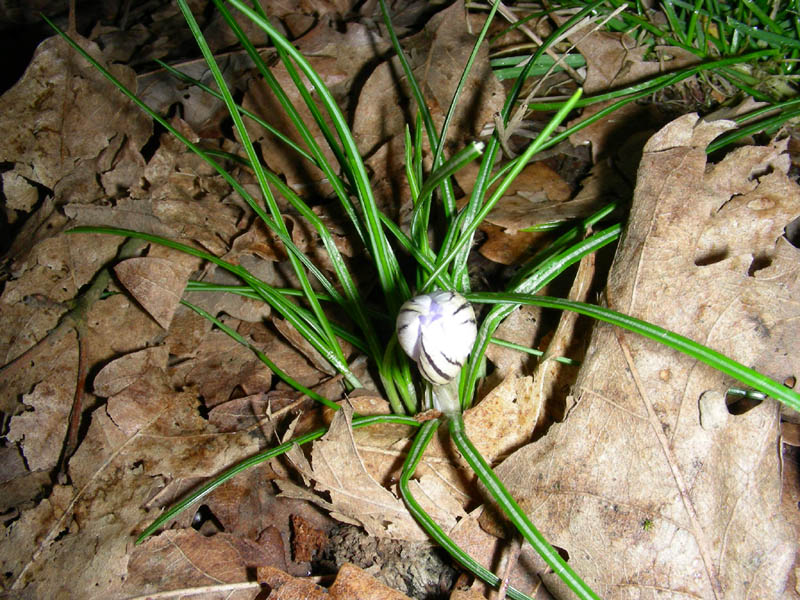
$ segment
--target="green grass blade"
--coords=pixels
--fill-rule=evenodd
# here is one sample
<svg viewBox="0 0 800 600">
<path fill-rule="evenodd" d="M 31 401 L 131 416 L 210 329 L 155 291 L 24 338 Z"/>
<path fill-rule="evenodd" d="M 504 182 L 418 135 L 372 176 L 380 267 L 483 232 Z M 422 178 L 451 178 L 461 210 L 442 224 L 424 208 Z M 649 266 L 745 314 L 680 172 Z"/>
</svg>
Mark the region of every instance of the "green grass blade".
<svg viewBox="0 0 800 600">
<path fill-rule="evenodd" d="M 449 429 L 451 437 L 464 458 L 490 493 L 493 498 L 523 536 L 561 580 L 582 600 L 599 600 L 599 596 L 589 587 L 561 557 L 536 528 L 471 442 L 465 432 L 463 421 L 460 414 L 456 413 L 449 421 Z"/>
<path fill-rule="evenodd" d="M 254 290 L 281 315 L 291 323 L 334 368 L 342 374 L 345 379 L 359 381 L 350 370 L 346 362 L 340 362 L 335 353 L 331 352 L 315 331 L 308 326 L 304 320 L 298 319 L 294 304 L 290 302 L 279 293 L 239 265 L 234 265 L 209 253 L 163 237 L 131 230 L 107 227 L 78 227 L 68 231 L 71 233 L 101 233 L 139 239 L 165 246 L 211 262 L 237 276 Z"/>
<path fill-rule="evenodd" d="M 178 5 L 207 64 L 213 75 L 255 174 L 265 201 L 268 206 L 274 222 L 283 234 L 289 235 L 277 203 L 269 185 L 269 181 L 231 93 L 218 66 L 215 58 L 188 4 L 188 0 L 177 0 Z M 346 364 L 346 359 L 329 321 L 314 293 L 302 263 L 297 256 L 290 252 L 289 258 L 296 276 L 304 292 L 306 301 L 310 306 L 320 327 L 328 353 L 335 355 L 337 364 Z M 350 373 L 342 373 L 348 383 L 354 387 L 361 387 L 359 381 Z M 214 2 L 219 7 L 218 0 Z"/>
<path fill-rule="evenodd" d="M 189 280 L 185 289 L 186 292 L 219 292 L 230 293 L 256 300 L 263 300 L 262 296 L 254 289 L 246 285 L 238 285 L 218 284 L 201 281 Z M 334 323 L 330 323 L 336 336 L 348 342 L 365 354 L 370 355 L 370 349 L 365 341 L 351 332 Z M 273 288 L 275 291 L 284 296 L 291 297 L 304 297 L 302 290 L 287 288 Z M 313 314 L 301 306 L 293 305 L 296 312 L 303 315 L 306 321 L 313 319 Z M 369 316 L 379 319 L 385 319 L 386 315 L 373 309 Z M 318 293 L 317 298 L 321 301 L 330 302 L 334 300 L 327 294 Z"/>
<path fill-rule="evenodd" d="M 714 350 L 685 337 L 658 326 L 604 307 L 557 298 L 524 294 L 486 293 L 477 293 L 466 296 L 471 302 L 484 303 L 502 303 L 523 304 L 576 312 L 639 334 L 702 362 L 742 383 L 776 399 L 794 410 L 800 412 L 800 394 L 744 365 Z"/>
<path fill-rule="evenodd" d="M 438 137 L 432 116 L 418 82 L 412 70 L 394 29 L 384 0 L 379 0 L 382 16 L 393 47 L 399 60 L 422 119 L 429 142 L 430 147 L 434 149 L 438 148 L 440 141 Z M 450 179 L 446 179 L 443 183 L 442 190 L 442 202 L 446 220 L 450 221 L 455 213 L 455 197 Z M 440 165 L 434 162 L 434 168 Z"/>
<path fill-rule="evenodd" d="M 264 18 L 241 0 L 229 0 L 230 3 L 268 34 L 273 43 L 289 56 L 312 84 L 326 110 L 341 141 L 344 154 L 354 180 L 354 185 L 365 219 L 367 234 L 367 244 L 378 274 L 379 280 L 390 312 L 396 312 L 403 301 L 411 295 L 405 280 L 400 275 L 399 265 L 384 233 L 366 170 L 346 120 L 324 82 L 307 61 L 272 25 L 269 20 Z"/>
<path fill-rule="evenodd" d="M 300 436 L 294 439 L 259 453 L 231 467 L 209 482 L 200 487 L 184 499 L 174 505 L 159 517 L 140 534 L 136 540 L 135 544 L 140 544 L 165 524 L 218 487 L 236 475 L 249 468 L 288 452 L 293 447 L 302 445 L 322 437 L 328 429 L 322 428 Z M 373 424 L 390 422 L 419 428 L 420 423 L 413 418 L 397 415 L 378 415 L 362 417 L 354 416 L 352 424 L 353 430 Z"/>
<path fill-rule="evenodd" d="M 468 257 L 471 244 L 462 236 L 467 225 L 475 222 L 491 183 L 491 175 L 499 149 L 499 139 L 496 133 L 489 140 L 468 202 L 457 219 L 450 223 L 439 253 L 439 259 L 454 254 L 451 271 L 455 290 L 469 291 Z M 555 30 L 536 51 L 515 82 L 506 99 L 500 116 L 504 125 L 507 125 L 520 96 L 528 73 L 536 62 L 545 52 L 556 38 L 600 7 L 606 0 L 596 0 L 585 6 Z M 461 250 L 453 249 L 457 243 L 463 244 Z M 467 238 L 472 239 L 472 233 Z"/>
<path fill-rule="evenodd" d="M 316 165 L 324 174 L 339 200 L 342 207 L 363 243 L 367 243 L 363 224 L 350 199 L 349 191 L 325 156 L 313 133 L 304 121 L 290 99 L 260 55 L 231 14 L 221 3 L 217 2 L 220 12 L 248 54 L 285 113 L 313 156 Z M 340 145 L 333 139 L 324 120 L 320 119 L 324 127 L 322 131 L 330 147 L 346 174 L 352 179 L 348 163 L 344 158 Z M 298 82 L 295 66 L 278 47 L 279 55 L 293 81 Z M 314 104 L 313 116 L 319 117 L 319 112 Z M 298 91 L 302 93 L 306 90 L 302 84 Z"/>
<path fill-rule="evenodd" d="M 254 352 L 259 359 L 282 380 L 298 391 L 308 396 L 312 399 L 335 410 L 338 410 L 338 405 L 296 381 L 274 363 L 260 350 L 237 332 L 203 309 L 185 300 L 180 300 L 182 304 L 206 319 L 212 323 L 222 331 L 239 343 Z"/>
<path fill-rule="evenodd" d="M 783 48 L 800 49 L 800 41 L 786 36 L 767 31 L 754 27 L 728 16 L 726 22 L 727 25 L 744 35 L 748 36 L 760 41 L 765 42 L 769 45 L 775 48 Z"/>
<path fill-rule="evenodd" d="M 478 53 L 492 23 L 495 15 L 500 5 L 499 1 L 493 3 L 479 34 L 474 43 L 466 64 L 463 69 L 458 83 L 452 97 L 451 102 L 440 131 L 437 145 L 434 149 L 434 154 L 433 165 L 440 165 L 440 159 L 444 158 L 443 153 L 448 130 L 459 104 L 460 97 Z"/>
<path fill-rule="evenodd" d="M 617 240 L 621 231 L 621 225 L 616 224 L 585 239 L 558 253 L 543 255 L 540 261 L 533 263 L 511 282 L 511 290 L 506 297 L 524 297 L 537 291 L 582 258 Z M 510 304 L 492 307 L 481 323 L 472 352 L 466 366 L 466 375 L 462 376 L 459 394 L 465 409 L 471 404 L 473 393 L 482 369 L 482 364 L 490 339 L 500 324 L 516 307 Z M 466 295 L 469 299 L 473 295 Z"/>
<path fill-rule="evenodd" d="M 540 357 L 544 356 L 546 352 L 533 348 L 532 348 L 494 337 L 491 337 L 489 341 L 493 344 L 535 356 Z M 551 360 L 565 364 L 575 366 L 580 365 L 580 362 L 567 357 L 559 356 L 557 357 L 552 357 Z"/>
<path fill-rule="evenodd" d="M 499 80 L 514 79 L 521 75 L 524 67 L 518 65 L 531 58 L 530 56 L 521 57 L 517 56 L 494 59 L 490 61 L 495 75 Z M 548 73 L 564 70 L 560 63 L 555 65 L 555 61 L 550 55 L 542 55 L 534 64 L 531 69 L 527 71 L 526 77 L 540 77 Z M 587 64 L 585 58 L 579 54 L 569 54 L 562 57 L 562 62 L 568 66 L 574 68 L 584 67 Z"/>
<path fill-rule="evenodd" d="M 432 172 L 420 190 L 417 199 L 411 222 L 411 238 L 418 241 L 425 247 L 429 248 L 427 240 L 428 232 L 428 217 L 430 209 L 430 204 L 433 192 L 437 188 L 454 174 L 481 155 L 485 147 L 484 142 L 472 142 Z"/>
<path fill-rule="evenodd" d="M 295 152 L 313 164 L 319 166 L 315 158 L 282 132 L 260 117 L 260 116 L 237 104 L 237 108 L 242 115 L 246 116 L 254 122 L 268 131 L 280 140 Z M 155 62 L 176 78 L 198 88 L 221 101 L 223 101 L 223 95 L 196 79 L 164 62 L 157 58 Z"/>
<path fill-rule="evenodd" d="M 460 249 L 468 246 L 473 238 L 474 233 L 482 222 L 518 175 L 532 158 L 539 151 L 555 130 L 565 119 L 580 97 L 582 90 L 578 89 L 573 95 L 570 100 L 565 103 L 548 123 L 537 137 L 515 161 L 505 178 L 497 187 L 490 198 L 485 202 L 472 221 L 465 224 L 459 239 L 454 243 L 453 247 L 448 254 L 440 259 L 434 271 L 426 282 L 424 289 L 430 289 L 434 277 L 443 271 L 456 256 Z"/>
<path fill-rule="evenodd" d="M 269 216 L 256 202 L 243 186 L 205 151 L 187 138 L 169 122 L 144 102 L 71 38 L 44 15 L 43 16 L 44 21 L 73 48 L 108 80 L 116 86 L 118 90 L 163 127 L 188 148 L 199 156 L 222 176 L 228 184 L 248 202 L 262 219 L 274 230 L 275 225 Z"/>
<path fill-rule="evenodd" d="M 135 104 L 172 134 L 188 148 L 194 152 L 219 173 L 233 189 L 243 197 L 259 216 L 281 240 L 290 252 L 300 259 L 335 298 L 339 293 L 332 287 L 316 266 L 303 255 L 289 237 L 259 205 L 246 189 L 204 150 L 192 142 L 172 126 L 173 125 L 139 99 L 136 95 L 116 78 L 73 40 L 45 17 L 42 18 L 74 49 L 80 54 Z M 137 232 L 115 228 L 79 228 L 73 231 L 108 233 L 146 239 Z M 149 241 L 165 244 L 172 241 L 152 235 Z M 341 371 L 342 366 L 349 371 L 345 363 L 337 361 L 336 368 Z M 353 384 L 358 380 L 351 374 L 344 377 Z M 197 255 L 191 247 L 180 244 L 182 248 L 190 248 L 193 255 Z M 227 263 L 214 263 L 227 269 Z M 330 355 L 328 351 L 322 350 L 322 355 Z M 215 256 L 212 262 L 217 260 Z"/>
<path fill-rule="evenodd" d="M 765 131 L 773 130 L 780 127 L 789 120 L 795 118 L 800 117 L 800 109 L 793 109 L 779 114 L 737 129 L 723 135 L 707 146 L 706 152 L 710 154 L 742 138 L 756 134 Z"/>
<path fill-rule="evenodd" d="M 439 425 L 439 421 L 435 419 L 424 422 L 415 438 L 404 462 L 399 485 L 402 497 L 410 513 L 433 539 L 464 567 L 485 582 L 495 587 L 500 585 L 501 579 L 472 558 L 451 539 L 422 508 L 416 500 L 410 490 L 409 482 Z M 530 600 L 532 599 L 512 586 L 508 586 L 506 595 L 515 600 Z"/>
</svg>

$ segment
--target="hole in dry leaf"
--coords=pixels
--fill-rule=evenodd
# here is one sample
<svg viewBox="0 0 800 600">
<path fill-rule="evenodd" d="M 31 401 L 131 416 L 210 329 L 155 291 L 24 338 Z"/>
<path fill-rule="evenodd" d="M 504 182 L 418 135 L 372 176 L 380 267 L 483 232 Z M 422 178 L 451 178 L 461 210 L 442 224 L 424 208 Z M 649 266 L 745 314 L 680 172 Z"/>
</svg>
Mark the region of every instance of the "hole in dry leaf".
<svg viewBox="0 0 800 600">
<path fill-rule="evenodd" d="M 786 377 L 783 382 L 783 385 L 791 389 L 793 389 L 797 382 L 797 378 L 793 375 L 789 375 L 791 376 Z"/>
<path fill-rule="evenodd" d="M 553 546 L 553 547 L 558 553 L 562 559 L 566 562 L 568 562 L 570 557 L 568 551 L 565 549 L 557 546 Z"/>
<path fill-rule="evenodd" d="M 696 266 L 708 266 L 720 262 L 728 257 L 728 253 L 727 249 L 712 249 L 701 252 L 698 252 L 695 256 L 694 262 Z"/>
<path fill-rule="evenodd" d="M 800 216 L 786 226 L 785 231 L 785 236 L 788 241 L 794 246 L 800 248 Z"/>
<path fill-rule="evenodd" d="M 160 143 L 161 135 L 166 132 L 165 128 L 157 122 L 154 122 L 153 127 L 153 132 L 152 134 L 145 143 L 140 150 L 140 153 L 146 163 L 150 161 L 159 147 Z"/>
<path fill-rule="evenodd" d="M 57 542 L 59 541 L 67 535 L 69 534 L 69 530 L 70 529 L 66 528 L 59 532 L 53 540 L 53 542 Z"/>
<path fill-rule="evenodd" d="M 205 403 L 205 400 L 203 396 L 198 396 L 199 403 L 197 409 L 198 413 L 204 420 L 208 421 L 209 417 L 209 410 Z"/>
<path fill-rule="evenodd" d="M 748 412 L 759 405 L 760 405 L 763 400 L 747 396 L 738 396 L 728 395 L 726 398 L 726 403 L 728 411 L 731 415 L 737 416 L 742 415 Z"/>
<path fill-rule="evenodd" d="M 232 118 L 228 117 L 222 120 L 220 124 L 220 130 L 226 139 L 236 139 L 234 132 L 234 126 Z"/>
<path fill-rule="evenodd" d="M 208 506 L 204 504 L 199 507 L 192 519 L 191 527 L 197 531 L 207 535 L 213 533 L 224 531 L 224 528 L 220 522 Z"/>
<path fill-rule="evenodd" d="M 755 256 L 748 270 L 748 275 L 752 277 L 757 272 L 768 267 L 772 264 L 771 258 L 765 255 Z"/>
</svg>

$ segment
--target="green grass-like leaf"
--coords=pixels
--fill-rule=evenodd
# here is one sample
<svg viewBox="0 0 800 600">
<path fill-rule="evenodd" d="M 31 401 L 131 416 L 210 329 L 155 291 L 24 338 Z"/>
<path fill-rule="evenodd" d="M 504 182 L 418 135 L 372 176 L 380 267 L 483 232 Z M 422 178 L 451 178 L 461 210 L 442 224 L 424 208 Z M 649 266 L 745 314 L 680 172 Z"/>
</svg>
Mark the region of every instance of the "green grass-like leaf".
<svg viewBox="0 0 800 600">
<path fill-rule="evenodd" d="M 800 412 L 800 395 L 778 382 L 714 350 L 685 337 L 658 326 L 604 307 L 558 298 L 525 294 L 473 293 L 466 296 L 472 302 L 496 304 L 523 304 L 576 312 L 600 321 L 606 322 L 646 337 L 698 360 L 725 374 L 729 375 L 740 382 L 776 399 L 794 410 Z"/>
</svg>

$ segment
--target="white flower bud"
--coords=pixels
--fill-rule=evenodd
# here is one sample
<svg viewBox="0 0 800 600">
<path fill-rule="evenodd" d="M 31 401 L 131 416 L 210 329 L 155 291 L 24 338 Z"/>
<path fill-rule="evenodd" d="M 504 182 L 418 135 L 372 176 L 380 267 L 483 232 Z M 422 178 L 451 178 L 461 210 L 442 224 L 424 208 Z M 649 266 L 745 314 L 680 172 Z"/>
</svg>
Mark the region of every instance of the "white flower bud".
<svg viewBox="0 0 800 600">
<path fill-rule="evenodd" d="M 443 385 L 454 379 L 459 373 L 475 341 L 477 330 L 474 312 L 469 302 L 460 294 L 450 291 L 440 291 L 412 298 L 402 305 L 397 318 L 397 331 L 399 343 L 405 352 L 416 362 L 423 377 L 435 385 Z"/>
</svg>

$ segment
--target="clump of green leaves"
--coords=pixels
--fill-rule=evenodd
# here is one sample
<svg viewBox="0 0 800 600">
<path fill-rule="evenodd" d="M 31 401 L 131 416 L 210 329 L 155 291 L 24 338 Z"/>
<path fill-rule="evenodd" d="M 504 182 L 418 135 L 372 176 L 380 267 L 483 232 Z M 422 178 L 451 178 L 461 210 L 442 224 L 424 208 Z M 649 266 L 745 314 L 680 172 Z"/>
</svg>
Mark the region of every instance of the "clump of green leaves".
<svg viewBox="0 0 800 600">
<path fill-rule="evenodd" d="M 578 8 L 592 6 L 604 30 L 627 35 L 645 51 L 643 59 L 659 60 L 656 48 L 673 47 L 696 57 L 696 64 L 661 74 L 583 98 L 578 106 L 610 101 L 607 107 L 569 129 L 570 134 L 589 124 L 606 117 L 626 104 L 649 98 L 666 101 L 671 97 L 681 98 L 680 86 L 693 79 L 697 80 L 703 93 L 700 107 L 690 106 L 685 111 L 698 110 L 706 112 L 750 98 L 764 105 L 732 118 L 742 127 L 715 141 L 708 149 L 709 154 L 741 138 L 759 133 L 771 136 L 787 123 L 800 116 L 800 99 L 797 86 L 800 39 L 796 4 L 791 2 L 768 2 L 764 0 L 704 1 L 664 0 L 651 6 L 636 0 L 613 0 L 601 3 L 573 2 L 568 0 L 542 6 L 532 5 L 517 10 L 520 16 L 491 40 L 500 47 L 506 34 L 554 14 L 569 14 Z M 586 63 L 584 57 L 570 44 L 562 40 L 548 54 L 499 53 L 491 62 L 499 78 L 518 77 L 527 61 L 535 62 L 527 76 L 536 78 L 559 70 L 583 67 Z M 537 99 L 528 106 L 534 110 L 556 110 L 564 99 Z M 589 30 L 584 26 L 574 37 L 579 38 Z"/>
<path fill-rule="evenodd" d="M 412 516 L 461 564 L 489 584 L 500 585 L 500 579 L 461 550 L 415 501 L 408 484 L 441 419 L 419 422 L 412 417 L 422 409 L 426 387 L 397 344 L 396 336 L 376 317 L 363 290 L 359 289 L 330 232 L 308 203 L 262 163 L 243 121 L 252 118 L 286 142 L 286 151 L 297 153 L 323 172 L 343 213 L 372 265 L 384 304 L 383 312 L 393 318 L 410 295 L 441 289 L 457 291 L 473 302 L 493 305 L 482 318 L 469 360 L 456 381 L 457 408 L 444 416 L 453 442 L 519 532 L 580 598 L 597 598 L 596 594 L 569 566 L 538 531 L 467 437 L 460 412 L 472 404 L 487 348 L 497 327 L 516 307 L 525 304 L 579 312 L 655 339 L 718 369 L 798 410 L 800 397 L 792 391 L 738 363 L 684 337 L 602 307 L 535 295 L 540 289 L 582 258 L 619 239 L 621 224 L 605 222 L 615 207 L 609 206 L 567 228 L 554 242 L 525 263 L 501 292 L 472 291 L 467 262 L 476 229 L 535 154 L 565 138 L 572 130 L 556 132 L 573 109 L 585 104 L 579 91 L 558 106 L 549 123 L 518 157 L 497 168 L 501 145 L 496 133 L 484 143 L 473 143 L 449 157 L 444 154 L 447 132 L 467 76 L 499 4 L 494 4 L 466 65 L 442 127 L 438 131 L 381 1 L 386 26 L 420 111 L 418 125 L 406 134 L 406 178 L 415 207 L 408 233 L 379 210 L 366 169 L 345 118 L 322 79 L 300 52 L 272 25 L 260 5 L 237 0 L 226 2 L 266 32 L 314 120 L 306 124 L 223 0 L 212 1 L 283 108 L 303 142 L 302 147 L 264 120 L 238 106 L 186 1 L 177 2 L 215 80 L 218 90 L 205 89 L 224 101 L 241 142 L 242 154 L 233 155 L 205 149 L 185 137 L 70 39 L 72 46 L 92 63 L 127 96 L 216 170 L 248 204 L 253 212 L 284 245 L 301 289 L 289 292 L 266 284 L 241 266 L 177 241 L 135 231 L 98 227 L 72 230 L 127 236 L 162 245 L 196 256 L 236 275 L 242 283 L 227 290 L 265 301 L 329 361 L 351 389 L 363 386 L 348 364 L 339 340 L 346 339 L 370 359 L 394 414 L 353 418 L 354 429 L 380 422 L 397 422 L 419 429 L 404 463 L 399 488 Z M 142 542 L 180 512 L 241 471 L 325 434 L 322 428 L 268 450 L 234 466 L 162 514 L 136 541 Z M 279 193 L 318 234 L 330 257 L 331 272 L 324 271 L 292 242 L 275 195 Z M 605 5 L 599 0 L 576 11 L 516 74 L 499 119 L 506 124 L 520 99 L 523 84 L 549 45 L 576 23 Z M 296 382 L 257 347 L 202 308 L 183 302 L 236 340 L 252 349 L 278 376 L 304 394 L 336 410 L 339 405 Z M 451 175 L 478 158 L 480 164 L 473 189 L 464 208 L 457 210 Z M 249 166 L 259 185 L 260 197 L 254 197 L 225 168 L 226 161 Z M 347 316 L 353 329 L 344 329 L 329 318 L 332 308 Z M 434 210 L 441 212 L 444 229 L 430 241 Z M 423 135 L 433 157 L 431 169 L 423 168 Z M 221 288 L 194 281 L 188 287 L 193 291 Z M 510 586 L 507 595 L 518 600 L 529 597 Z M 404 270 L 398 257 L 405 253 L 413 266 Z M 331 150 L 336 162 L 327 159 L 322 144 Z M 633 96 L 653 91 L 648 88 L 632 92 Z M 182 80 L 199 83 L 175 71 Z M 314 127 L 321 133 L 322 141 L 312 133 Z"/>
</svg>

